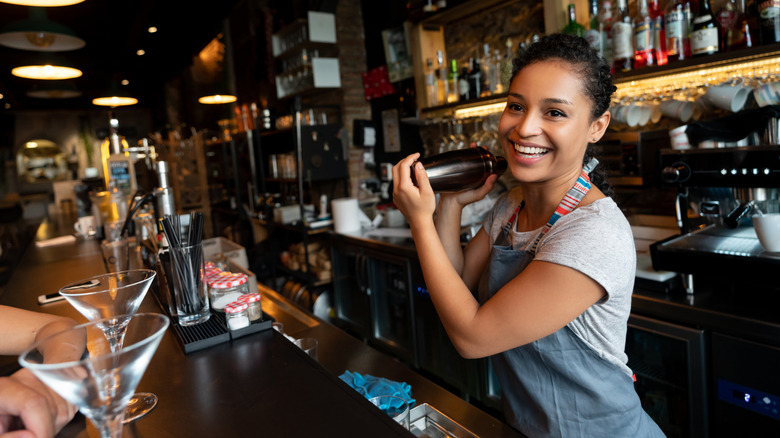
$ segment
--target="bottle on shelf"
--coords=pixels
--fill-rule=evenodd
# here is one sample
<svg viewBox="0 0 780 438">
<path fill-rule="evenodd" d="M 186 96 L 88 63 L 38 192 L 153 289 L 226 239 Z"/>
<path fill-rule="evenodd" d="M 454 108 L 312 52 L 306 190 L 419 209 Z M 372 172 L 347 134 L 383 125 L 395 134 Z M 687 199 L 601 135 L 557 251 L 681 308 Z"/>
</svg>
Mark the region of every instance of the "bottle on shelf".
<svg viewBox="0 0 780 438">
<path fill-rule="evenodd" d="M 611 65 L 612 63 L 612 31 L 613 19 L 612 4 L 611 0 L 603 0 L 600 8 L 598 14 L 599 30 L 601 34 L 601 47 L 600 52 L 603 58 Z"/>
<path fill-rule="evenodd" d="M 110 125 L 109 132 L 110 154 L 106 160 L 106 164 L 108 173 L 107 178 L 107 186 L 113 187 L 128 197 L 132 195 L 137 189 L 137 185 L 134 160 L 129 155 L 125 153 L 122 143 L 123 139 L 118 132 L 119 123 L 113 112 L 109 112 L 109 119 Z"/>
<path fill-rule="evenodd" d="M 442 50 L 437 50 L 437 68 L 436 73 L 437 95 L 437 104 L 442 105 L 447 102 L 448 90 L 448 69 L 444 62 L 444 56 Z"/>
<path fill-rule="evenodd" d="M 653 21 L 650 15 L 648 7 L 647 0 L 637 0 L 637 10 L 633 19 L 634 43 L 634 54 L 633 69 L 637 69 L 655 65 L 654 51 L 654 36 Z"/>
<path fill-rule="evenodd" d="M 491 90 L 491 94 L 498 94 L 502 93 L 506 89 L 503 85 L 502 77 L 503 71 L 503 58 L 499 50 L 495 48 L 492 60 Z"/>
<path fill-rule="evenodd" d="M 690 3 L 686 0 L 674 0 L 667 5 L 665 16 L 666 47 L 668 60 L 673 61 L 682 60 L 691 58 L 690 38 L 689 39 L 691 16 L 691 12 Z"/>
<path fill-rule="evenodd" d="M 762 45 L 770 44 L 780 42 L 780 1 L 774 0 L 758 1 L 757 9 L 759 20 L 760 41 Z"/>
<path fill-rule="evenodd" d="M 509 91 L 509 83 L 511 78 L 513 61 L 515 54 L 512 49 L 513 45 L 511 38 L 507 38 L 506 45 L 506 52 L 503 58 L 502 62 L 501 79 L 501 83 L 504 91 Z"/>
<path fill-rule="evenodd" d="M 458 102 L 459 98 L 458 73 L 458 69 L 457 60 L 453 59 L 450 64 L 452 65 L 448 74 L 447 95 L 447 103 Z"/>
<path fill-rule="evenodd" d="M 648 0 L 648 8 L 650 16 L 653 21 L 653 47 L 656 64 L 660 66 L 667 64 L 668 60 L 667 56 L 664 13 L 660 5 L 660 0 Z"/>
<path fill-rule="evenodd" d="M 483 53 L 480 62 L 482 85 L 480 97 L 490 95 L 494 84 L 491 82 L 494 71 L 494 67 L 489 44 L 485 43 L 483 46 Z"/>
<path fill-rule="evenodd" d="M 585 35 L 585 28 L 580 24 L 576 21 L 576 13 L 574 4 L 568 4 L 568 22 L 563 29 L 562 33 L 566 34 L 570 34 L 582 37 L 586 36 Z"/>
<path fill-rule="evenodd" d="M 591 48 L 597 51 L 603 57 L 600 27 L 598 17 L 598 4 L 597 0 L 589 0 L 589 15 L 588 28 L 585 32 L 584 36 Z"/>
<path fill-rule="evenodd" d="M 612 26 L 612 54 L 613 58 L 612 67 L 613 72 L 625 72 L 632 70 L 632 61 L 634 57 L 633 38 L 633 29 L 628 7 L 627 0 L 617 0 L 616 19 Z"/>
<path fill-rule="evenodd" d="M 469 92 L 473 99 L 481 96 L 483 87 L 482 88 L 483 81 L 480 63 L 478 59 L 474 58 L 470 58 L 469 63 Z"/>
<path fill-rule="evenodd" d="M 736 24 L 733 29 L 726 33 L 726 51 L 730 51 L 737 50 L 749 47 L 753 47 L 755 40 L 753 34 L 756 29 L 755 20 L 751 20 L 748 15 L 745 3 L 745 0 L 737 0 L 736 5 Z"/>
<path fill-rule="evenodd" d="M 720 51 L 724 52 L 728 50 L 728 41 L 729 35 L 734 33 L 737 29 L 739 25 L 739 7 L 736 0 L 726 0 L 716 15 L 716 20 L 718 21 L 720 34 L 719 38 L 720 46 Z"/>
<path fill-rule="evenodd" d="M 720 51 L 720 36 L 717 22 L 711 8 L 709 0 L 702 0 L 692 22 L 691 35 L 691 50 L 694 57 L 716 54 Z"/>
<path fill-rule="evenodd" d="M 432 58 L 426 58 L 426 72 L 425 76 L 426 96 L 426 102 L 429 107 L 436 106 L 438 103 L 438 92 L 436 80 L 436 76 Z"/>
<path fill-rule="evenodd" d="M 467 66 L 462 67 L 458 82 L 458 86 L 459 96 L 461 101 L 467 101 L 472 98 L 470 90 L 469 75 L 470 77 L 470 68 Z"/>
</svg>

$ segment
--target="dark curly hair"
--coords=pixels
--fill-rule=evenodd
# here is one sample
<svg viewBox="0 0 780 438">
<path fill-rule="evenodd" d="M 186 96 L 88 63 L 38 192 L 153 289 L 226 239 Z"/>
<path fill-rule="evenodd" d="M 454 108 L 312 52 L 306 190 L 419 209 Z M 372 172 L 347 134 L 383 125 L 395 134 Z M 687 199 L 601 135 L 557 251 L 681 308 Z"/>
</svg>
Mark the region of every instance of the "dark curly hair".
<svg viewBox="0 0 780 438">
<path fill-rule="evenodd" d="M 538 41 L 530 45 L 527 50 L 519 54 L 513 61 L 512 79 L 524 68 L 534 63 L 549 60 L 558 60 L 568 63 L 581 78 L 585 93 L 590 99 L 592 103 L 590 120 L 594 121 L 609 109 L 612 94 L 617 90 L 613 83 L 609 65 L 589 44 L 584 38 L 572 35 L 556 33 L 544 36 Z M 606 168 L 600 164 L 590 173 L 591 181 L 606 195 L 611 197 L 612 189 L 606 178 Z M 583 160 L 583 164 L 590 160 L 594 155 L 594 149 L 591 143 L 587 149 Z"/>
</svg>

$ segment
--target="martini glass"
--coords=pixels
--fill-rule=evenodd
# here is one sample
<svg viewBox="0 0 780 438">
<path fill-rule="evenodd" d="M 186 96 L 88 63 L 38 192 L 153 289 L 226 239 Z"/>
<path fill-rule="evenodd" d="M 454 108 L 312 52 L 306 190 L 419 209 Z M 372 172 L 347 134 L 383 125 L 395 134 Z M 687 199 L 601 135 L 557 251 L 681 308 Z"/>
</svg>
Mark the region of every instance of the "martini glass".
<svg viewBox="0 0 780 438">
<path fill-rule="evenodd" d="M 32 371 L 34 375 L 65 399 L 76 406 L 99 430 L 101 438 L 120 438 L 122 434 L 122 425 L 126 407 L 158 346 L 169 324 L 167 316 L 157 314 L 124 315 L 125 327 L 124 344 L 118 348 L 105 336 L 103 327 L 112 321 L 104 319 L 89 322 L 56 334 L 38 342 L 20 355 L 18 363 Z M 44 361 L 44 351 L 47 355 Z"/>
<path fill-rule="evenodd" d="M 155 270 L 141 269 L 137 269 L 99 275 L 85 279 L 63 286 L 60 290 L 60 294 L 89 321 L 100 321 L 99 326 L 103 331 L 112 350 L 116 351 L 122 348 L 127 325 L 131 315 L 135 314 L 156 275 Z M 157 396 L 151 393 L 138 393 L 133 396 L 127 407 L 128 411 L 125 417 L 125 422 L 131 422 L 150 412 L 157 405 Z"/>
</svg>

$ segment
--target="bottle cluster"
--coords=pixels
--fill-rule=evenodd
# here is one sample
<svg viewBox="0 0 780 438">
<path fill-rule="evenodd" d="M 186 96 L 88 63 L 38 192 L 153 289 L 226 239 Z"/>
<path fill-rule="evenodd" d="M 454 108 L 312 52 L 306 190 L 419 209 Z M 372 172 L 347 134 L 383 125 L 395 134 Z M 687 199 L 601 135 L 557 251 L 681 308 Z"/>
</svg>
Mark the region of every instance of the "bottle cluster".
<svg viewBox="0 0 780 438">
<path fill-rule="evenodd" d="M 576 21 L 574 5 L 568 5 L 569 21 L 561 32 L 583 36 L 610 64 L 614 74 L 651 66 L 664 65 L 670 62 L 738 50 L 750 47 L 780 42 L 780 1 L 742 0 L 727 0 L 718 2 L 717 11 L 709 0 L 636 0 L 636 9 L 632 14 L 626 0 L 589 0 L 589 19 L 587 28 Z"/>
<path fill-rule="evenodd" d="M 455 59 L 445 62 L 443 50 L 437 51 L 436 59 L 430 58 L 426 59 L 426 97 L 428 106 L 438 106 L 502 93 L 506 91 L 508 78 L 507 71 L 511 72 L 511 64 L 515 54 L 512 50 L 511 40 L 507 40 L 506 49 L 503 55 L 499 49 L 493 49 L 487 44 L 483 44 L 480 53 L 459 62 Z"/>
</svg>

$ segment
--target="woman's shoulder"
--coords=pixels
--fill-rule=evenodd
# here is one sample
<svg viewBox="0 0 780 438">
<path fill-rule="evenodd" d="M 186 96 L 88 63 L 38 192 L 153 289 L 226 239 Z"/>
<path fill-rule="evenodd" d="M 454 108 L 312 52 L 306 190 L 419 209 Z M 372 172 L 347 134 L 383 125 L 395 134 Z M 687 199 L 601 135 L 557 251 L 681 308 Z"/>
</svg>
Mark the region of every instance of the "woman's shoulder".
<svg viewBox="0 0 780 438">
<path fill-rule="evenodd" d="M 588 229 L 592 233 L 608 232 L 631 235 L 631 230 L 629 222 L 622 211 L 612 198 L 608 197 L 602 197 L 586 205 L 582 205 L 570 213 L 567 221 L 571 227 L 583 227 Z"/>
</svg>

